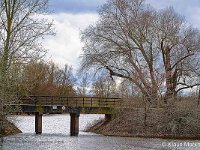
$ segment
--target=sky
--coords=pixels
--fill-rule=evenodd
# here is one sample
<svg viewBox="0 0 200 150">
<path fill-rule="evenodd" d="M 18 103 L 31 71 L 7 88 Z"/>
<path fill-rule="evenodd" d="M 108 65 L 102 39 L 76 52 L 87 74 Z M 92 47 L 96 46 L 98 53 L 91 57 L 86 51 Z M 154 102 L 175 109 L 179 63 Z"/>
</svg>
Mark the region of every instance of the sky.
<svg viewBox="0 0 200 150">
<path fill-rule="evenodd" d="M 47 16 L 49 19 L 54 20 L 54 26 L 56 35 L 51 37 L 47 37 L 44 41 L 44 47 L 48 50 L 47 57 L 53 61 L 60 66 L 67 64 L 71 66 L 76 70 L 77 70 L 80 64 L 79 57 L 83 53 L 82 48 L 84 44 L 81 41 L 80 37 L 80 33 L 88 26 L 95 23 L 98 19 L 98 10 L 100 6 L 106 2 L 106 0 L 49 0 L 49 9 L 53 12 Z M 186 20 L 195 27 L 200 28 L 200 0 L 146 0 L 146 3 L 148 3 L 152 6 L 157 9 L 162 9 L 169 6 L 173 6 L 176 11 L 181 14 L 185 16 Z"/>
</svg>

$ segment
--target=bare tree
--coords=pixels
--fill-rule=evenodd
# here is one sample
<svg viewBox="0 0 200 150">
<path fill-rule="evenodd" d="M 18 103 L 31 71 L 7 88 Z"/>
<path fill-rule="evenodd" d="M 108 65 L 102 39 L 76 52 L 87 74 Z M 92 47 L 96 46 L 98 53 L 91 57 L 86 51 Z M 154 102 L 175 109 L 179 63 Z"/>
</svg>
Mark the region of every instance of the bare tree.
<svg viewBox="0 0 200 150">
<path fill-rule="evenodd" d="M 89 74 L 88 73 L 84 73 L 86 74 L 82 75 L 78 82 L 80 82 L 78 84 L 77 91 L 80 96 L 86 96 L 88 93 L 88 89 L 90 84 L 89 79 Z"/>
<path fill-rule="evenodd" d="M 53 24 L 42 17 L 47 11 L 47 6 L 48 0 L 1 0 L 0 3 L 0 77 L 1 87 L 0 110 L 0 119 L 2 119 L 3 113 L 3 104 L 5 100 L 7 101 L 9 100 L 6 96 L 7 89 L 9 89 L 9 84 L 7 83 L 9 80 L 9 72 L 12 66 L 18 62 L 23 62 L 34 57 L 37 58 L 41 57 L 44 53 L 44 49 L 42 48 L 40 40 L 46 35 L 52 34 L 51 29 Z M 2 129 L 2 123 L 0 128 Z"/>
<path fill-rule="evenodd" d="M 64 69 L 57 69 L 55 72 L 55 85 L 57 85 L 58 91 L 57 95 L 58 94 L 59 95 L 74 96 L 76 93 L 74 87 L 75 82 L 76 80 L 73 74 L 73 70 L 71 66 L 65 65 Z"/>
<path fill-rule="evenodd" d="M 95 95 L 95 96 L 100 97 L 115 97 L 117 93 L 116 85 L 115 81 L 110 79 L 108 76 L 102 75 L 103 76 L 99 76 L 95 82 L 94 81 L 92 91 Z"/>
<path fill-rule="evenodd" d="M 128 80 L 124 80 L 119 84 L 118 89 L 118 93 L 121 95 L 119 96 L 125 99 L 130 99 L 130 98 L 142 96 L 140 91 L 133 83 Z"/>
<path fill-rule="evenodd" d="M 157 45 L 159 50 L 160 50 L 162 62 L 164 65 L 165 71 L 164 69 L 166 89 L 166 94 L 165 99 L 169 99 L 173 96 L 176 96 L 177 92 L 181 91 L 181 90 L 194 87 L 199 85 L 197 78 L 198 78 L 198 74 L 196 72 L 199 66 L 199 61 L 200 37 L 199 30 L 186 25 L 186 22 L 183 17 L 174 12 L 173 8 L 168 8 L 158 13 L 156 28 L 155 32 L 157 36 L 156 40 L 158 41 Z"/>
<path fill-rule="evenodd" d="M 62 69 L 57 66 L 53 63 L 51 62 L 47 62 L 42 61 L 38 62 L 33 62 L 26 64 L 22 70 L 22 79 L 20 84 L 20 88 L 19 92 L 23 95 L 60 95 L 65 96 L 63 95 L 70 96 L 75 95 L 74 84 L 74 79 L 72 71 L 72 68 L 67 65 L 65 65 L 64 69 Z"/>
<path fill-rule="evenodd" d="M 159 95 L 165 94 L 166 102 L 174 96 L 178 91 L 198 85 L 198 83 L 189 81 L 196 78 L 195 70 L 197 69 L 198 64 L 200 40 L 200 35 L 198 30 L 186 25 L 186 21 L 178 14 L 174 12 L 172 7 L 159 11 L 154 10 L 153 8 L 145 4 L 143 0 L 135 0 L 131 1 L 127 0 L 110 0 L 104 5 L 102 7 L 99 14 L 100 18 L 96 25 L 88 27 L 82 34 L 82 39 L 85 44 L 84 49 L 82 68 L 87 69 L 94 67 L 98 69 L 106 69 L 110 76 L 117 76 L 125 79 L 136 85 L 147 99 L 150 102 L 154 105 L 158 104 Z"/>
</svg>

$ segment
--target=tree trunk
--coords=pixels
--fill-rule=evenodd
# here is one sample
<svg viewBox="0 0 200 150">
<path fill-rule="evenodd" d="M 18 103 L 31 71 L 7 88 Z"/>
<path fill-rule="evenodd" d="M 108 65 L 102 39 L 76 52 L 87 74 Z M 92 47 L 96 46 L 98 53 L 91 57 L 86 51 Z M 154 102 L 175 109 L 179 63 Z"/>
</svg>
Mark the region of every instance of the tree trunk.
<svg viewBox="0 0 200 150">
<path fill-rule="evenodd" d="M 171 64 L 170 49 L 168 46 L 165 50 L 165 65 L 166 81 L 166 89 L 167 87 L 166 93 L 164 99 L 164 103 L 167 104 L 170 99 L 172 99 L 175 93 L 176 84 L 175 86 L 174 84 L 174 80 L 176 80 L 176 73 L 174 74 L 175 76 L 172 76 L 173 73 L 172 72 Z"/>
<path fill-rule="evenodd" d="M 150 90 L 151 90 L 152 103 L 156 106 L 158 106 L 159 105 L 158 100 L 158 88 L 157 83 L 155 79 L 155 76 L 153 66 L 153 61 L 152 64 L 150 66 L 150 74 L 152 85 Z"/>
<path fill-rule="evenodd" d="M 2 137 L 3 129 L 3 102 L 1 98 L 0 103 L 0 139 Z"/>
<path fill-rule="evenodd" d="M 6 39 L 5 46 L 3 50 L 3 54 L 1 60 L 1 66 L 0 70 L 1 75 L 0 79 L 1 85 L 1 93 L 0 98 L 1 96 L 0 105 L 0 131 L 2 134 L 3 130 L 4 113 L 3 106 L 4 108 L 4 103 L 7 91 L 6 89 L 7 83 L 6 84 L 7 73 L 9 52 L 9 45 L 11 34 L 11 30 L 12 22 L 10 17 L 8 15 L 7 31 Z"/>
<path fill-rule="evenodd" d="M 200 103 L 200 86 L 199 86 L 198 99 L 198 106 Z"/>
</svg>

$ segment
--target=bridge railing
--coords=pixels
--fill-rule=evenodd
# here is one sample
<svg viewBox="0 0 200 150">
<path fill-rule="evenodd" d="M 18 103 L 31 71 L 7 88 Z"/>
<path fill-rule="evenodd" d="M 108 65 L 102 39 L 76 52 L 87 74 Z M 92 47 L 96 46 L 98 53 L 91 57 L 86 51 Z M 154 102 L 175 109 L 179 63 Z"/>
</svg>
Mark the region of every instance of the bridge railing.
<svg viewBox="0 0 200 150">
<path fill-rule="evenodd" d="M 50 106 L 54 105 L 58 106 L 75 107 L 114 107 L 119 104 L 119 103 L 121 99 L 119 98 L 114 98 L 96 97 L 75 97 L 57 96 L 30 96 L 28 97 L 21 97 L 19 101 L 19 104 L 24 105 L 35 105 Z"/>
</svg>

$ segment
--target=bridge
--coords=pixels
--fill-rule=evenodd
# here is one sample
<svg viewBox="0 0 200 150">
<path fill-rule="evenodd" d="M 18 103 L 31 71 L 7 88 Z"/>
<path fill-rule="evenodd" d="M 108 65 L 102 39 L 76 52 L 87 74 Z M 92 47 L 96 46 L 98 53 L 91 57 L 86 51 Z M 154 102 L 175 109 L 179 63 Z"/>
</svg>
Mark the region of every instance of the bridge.
<svg viewBox="0 0 200 150">
<path fill-rule="evenodd" d="M 57 96 L 29 96 L 25 97 L 22 97 L 17 101 L 13 104 L 6 104 L 12 107 L 16 107 L 16 106 L 21 108 L 21 112 L 32 113 L 36 114 L 35 115 L 35 133 L 37 134 L 41 134 L 42 132 L 42 115 L 46 113 L 69 113 L 70 115 L 70 135 L 73 136 L 78 136 L 79 130 L 79 118 L 80 114 L 105 114 L 105 120 L 109 121 L 112 117 L 112 116 L 115 112 L 115 107 L 117 107 L 120 103 L 121 99 L 119 98 L 115 98 L 93 97 L 77 97 Z"/>
</svg>

